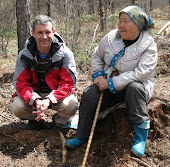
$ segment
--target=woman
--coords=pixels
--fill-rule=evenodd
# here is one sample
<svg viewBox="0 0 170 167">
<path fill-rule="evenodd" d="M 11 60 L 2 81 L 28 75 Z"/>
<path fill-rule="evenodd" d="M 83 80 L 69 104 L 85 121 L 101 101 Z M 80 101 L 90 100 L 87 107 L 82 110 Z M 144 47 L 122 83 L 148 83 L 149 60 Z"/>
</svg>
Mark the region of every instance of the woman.
<svg viewBox="0 0 170 167">
<path fill-rule="evenodd" d="M 107 108 L 125 100 L 129 113 L 129 118 L 134 126 L 134 133 L 133 144 L 131 152 L 141 158 L 144 154 L 146 141 L 150 126 L 150 121 L 147 108 L 147 104 L 153 93 L 154 92 L 155 84 L 153 73 L 157 63 L 157 47 L 153 38 L 149 35 L 147 31 L 155 26 L 152 21 L 142 9 L 136 6 L 130 6 L 125 8 L 120 12 L 119 16 L 118 29 L 113 30 L 104 37 L 96 48 L 92 56 L 92 77 L 94 84 L 88 87 L 83 94 L 79 109 L 80 117 L 76 137 L 65 142 L 66 146 L 74 149 L 83 143 L 87 142 L 90 132 L 98 101 L 101 91 L 104 91 L 104 95 L 101 107 L 100 112 Z"/>
</svg>

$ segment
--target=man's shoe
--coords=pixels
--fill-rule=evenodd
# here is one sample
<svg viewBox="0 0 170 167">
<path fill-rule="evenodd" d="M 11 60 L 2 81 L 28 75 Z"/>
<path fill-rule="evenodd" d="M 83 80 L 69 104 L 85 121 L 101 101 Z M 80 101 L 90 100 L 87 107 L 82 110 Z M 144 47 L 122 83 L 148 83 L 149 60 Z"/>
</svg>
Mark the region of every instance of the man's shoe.
<svg viewBox="0 0 170 167">
<path fill-rule="evenodd" d="M 80 139 L 79 139 L 76 137 L 69 140 L 66 140 L 65 143 L 66 146 L 72 149 L 74 149 L 82 144 L 86 143 L 88 141 Z"/>
<path fill-rule="evenodd" d="M 38 123 L 36 120 L 29 120 L 28 124 L 28 128 L 31 130 L 38 130 L 43 129 L 44 125 L 45 125 L 45 121 L 44 120 L 40 120 Z"/>
<path fill-rule="evenodd" d="M 76 113 L 75 117 L 74 115 L 72 119 L 65 124 L 59 123 L 57 121 L 57 117 L 58 117 L 56 113 L 53 117 L 53 123 L 58 127 L 62 128 L 66 128 L 70 129 L 68 128 L 76 129 L 77 131 L 78 127 L 78 118 Z"/>
</svg>

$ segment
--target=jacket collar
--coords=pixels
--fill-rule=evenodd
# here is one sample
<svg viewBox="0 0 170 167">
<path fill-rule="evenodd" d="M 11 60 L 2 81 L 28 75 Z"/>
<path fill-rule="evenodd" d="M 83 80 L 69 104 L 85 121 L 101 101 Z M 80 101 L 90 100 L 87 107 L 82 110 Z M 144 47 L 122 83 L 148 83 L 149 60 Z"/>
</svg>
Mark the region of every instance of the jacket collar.
<svg viewBox="0 0 170 167">
<path fill-rule="evenodd" d="M 115 55 L 119 53 L 125 46 L 124 42 L 123 44 L 123 39 L 119 37 L 117 37 L 118 30 L 116 29 L 111 31 L 110 31 L 108 35 L 108 42 L 111 49 Z"/>
<path fill-rule="evenodd" d="M 53 39 L 51 47 L 51 54 L 52 60 L 53 62 L 61 60 L 64 56 L 64 55 L 60 50 L 60 48 L 62 48 L 64 44 L 64 42 L 62 38 L 59 34 L 55 33 Z M 35 59 L 36 61 L 36 57 L 35 55 L 37 51 L 36 46 L 36 42 L 34 37 L 32 36 L 30 36 L 27 40 L 25 44 L 25 47 L 22 52 L 25 56 L 32 60 Z"/>
<path fill-rule="evenodd" d="M 133 57 L 133 54 L 138 55 L 142 53 L 151 43 L 152 41 L 153 43 L 153 38 L 149 35 L 147 31 L 141 31 L 140 35 L 137 41 L 128 47 L 126 47 L 125 52 L 125 54 L 129 53 L 130 55 L 131 53 Z M 113 30 L 109 32 L 108 37 L 108 42 L 110 47 L 114 54 L 118 54 L 125 46 L 125 45 L 122 38 L 121 37 L 117 37 L 118 30 L 116 29 L 117 30 Z"/>
</svg>

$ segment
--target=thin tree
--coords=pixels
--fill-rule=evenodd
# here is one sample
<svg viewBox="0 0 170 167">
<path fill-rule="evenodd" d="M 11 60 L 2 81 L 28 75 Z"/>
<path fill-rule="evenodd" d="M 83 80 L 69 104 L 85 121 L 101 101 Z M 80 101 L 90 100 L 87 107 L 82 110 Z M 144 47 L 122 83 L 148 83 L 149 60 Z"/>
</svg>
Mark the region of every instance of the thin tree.
<svg viewBox="0 0 170 167">
<path fill-rule="evenodd" d="M 102 5 L 103 7 L 103 3 L 102 2 L 104 1 L 100 0 L 99 1 L 98 11 L 100 18 L 100 30 L 103 31 L 104 31 L 106 23 L 105 25 L 105 22 L 103 9 Z"/>
<path fill-rule="evenodd" d="M 51 17 L 51 13 L 50 0 L 47 0 L 47 14 L 50 18 Z"/>
<path fill-rule="evenodd" d="M 115 13 L 115 0 L 111 0 L 110 3 L 110 9 L 112 14 Z"/>
<path fill-rule="evenodd" d="M 17 28 L 18 44 L 18 52 L 22 50 L 24 47 L 25 42 L 26 40 L 30 35 L 30 17 L 29 4 L 29 0 L 16 0 L 16 10 L 17 24 Z"/>
<path fill-rule="evenodd" d="M 40 13 L 40 0 L 38 0 L 37 8 L 38 12 L 39 15 Z"/>
<path fill-rule="evenodd" d="M 133 5 L 137 4 L 135 2 L 135 0 L 132 0 L 132 5 Z"/>
<path fill-rule="evenodd" d="M 94 0 L 88 0 L 87 4 L 88 2 L 88 14 L 90 14 L 90 15 L 95 13 L 94 4 Z"/>
<path fill-rule="evenodd" d="M 153 0 L 150 0 L 150 13 L 153 9 Z"/>
</svg>

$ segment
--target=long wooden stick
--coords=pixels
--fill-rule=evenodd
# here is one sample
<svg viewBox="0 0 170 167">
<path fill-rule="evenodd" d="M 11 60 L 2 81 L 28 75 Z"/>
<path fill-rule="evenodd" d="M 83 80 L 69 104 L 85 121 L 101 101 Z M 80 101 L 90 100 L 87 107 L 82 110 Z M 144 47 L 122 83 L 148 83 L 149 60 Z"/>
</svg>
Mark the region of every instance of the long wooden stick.
<svg viewBox="0 0 170 167">
<path fill-rule="evenodd" d="M 85 152 L 82 164 L 82 167 L 85 167 L 86 162 L 88 155 L 89 151 L 93 136 L 95 127 L 96 125 L 97 120 L 99 112 L 103 97 L 104 92 L 102 91 L 99 99 L 95 115 L 92 126 L 90 134 L 88 141 L 87 147 L 86 148 L 86 152 Z"/>
</svg>

